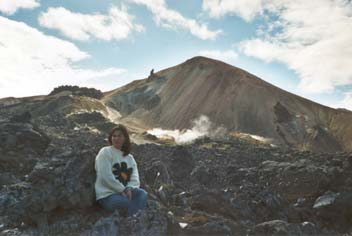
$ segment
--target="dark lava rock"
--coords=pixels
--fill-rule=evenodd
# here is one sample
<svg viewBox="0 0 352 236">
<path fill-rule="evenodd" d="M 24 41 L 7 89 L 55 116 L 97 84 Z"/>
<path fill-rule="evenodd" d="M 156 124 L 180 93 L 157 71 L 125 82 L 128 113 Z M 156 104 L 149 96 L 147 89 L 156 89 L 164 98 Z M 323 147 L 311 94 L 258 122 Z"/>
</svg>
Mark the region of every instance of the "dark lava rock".
<svg viewBox="0 0 352 236">
<path fill-rule="evenodd" d="M 113 125 L 99 113 L 73 114 L 67 116 L 54 112 L 47 116 L 37 116 L 30 121 L 24 116 L 0 122 L 0 235 L 159 235 L 351 235 L 351 215 L 352 189 L 351 153 L 324 153 L 304 152 L 293 149 L 263 146 L 242 140 L 213 139 L 206 137 L 198 139 L 193 143 L 182 145 L 132 144 L 131 152 L 138 163 L 141 185 L 149 194 L 146 209 L 135 216 L 128 217 L 103 210 L 95 201 L 94 183 L 95 179 L 94 160 L 100 148 L 107 145 L 106 133 Z"/>
<path fill-rule="evenodd" d="M 315 225 L 313 223 L 309 222 L 304 222 L 300 224 L 291 224 L 281 220 L 271 220 L 273 221 L 269 221 L 258 224 L 251 230 L 250 231 L 248 235 L 256 235 L 260 236 L 265 235 L 269 236 L 274 235 L 276 236 L 281 235 L 285 235 L 289 236 L 290 235 L 295 236 L 300 235 L 318 235 L 318 232 Z"/>
<path fill-rule="evenodd" d="M 0 125 L 0 148 L 5 152 L 12 150 L 16 152 L 24 152 L 28 153 L 29 152 L 37 154 L 42 154 L 45 150 L 50 142 L 50 140 L 46 134 L 42 131 L 37 128 L 35 128 L 33 124 L 29 123 L 24 123 L 2 122 Z"/>
</svg>

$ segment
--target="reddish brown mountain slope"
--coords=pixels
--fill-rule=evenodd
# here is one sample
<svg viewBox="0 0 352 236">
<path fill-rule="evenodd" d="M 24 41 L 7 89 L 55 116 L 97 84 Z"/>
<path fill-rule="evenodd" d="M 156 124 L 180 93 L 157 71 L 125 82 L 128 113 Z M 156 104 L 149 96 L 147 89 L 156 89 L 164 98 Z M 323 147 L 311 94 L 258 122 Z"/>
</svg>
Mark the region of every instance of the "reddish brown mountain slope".
<svg viewBox="0 0 352 236">
<path fill-rule="evenodd" d="M 137 118 L 150 127 L 161 127 L 165 129 L 176 129 L 188 128 L 192 125 L 190 121 L 196 118 L 201 114 L 207 115 L 213 123 L 224 126 L 230 131 L 237 131 L 249 133 L 271 138 L 277 143 L 284 143 L 298 147 L 321 151 L 352 150 L 352 112 L 346 110 L 329 108 L 278 88 L 243 70 L 217 60 L 204 57 L 194 57 L 176 66 L 158 72 L 142 80 L 137 80 L 115 90 L 106 92 L 103 102 L 117 109 L 123 115 L 124 119 Z"/>
</svg>

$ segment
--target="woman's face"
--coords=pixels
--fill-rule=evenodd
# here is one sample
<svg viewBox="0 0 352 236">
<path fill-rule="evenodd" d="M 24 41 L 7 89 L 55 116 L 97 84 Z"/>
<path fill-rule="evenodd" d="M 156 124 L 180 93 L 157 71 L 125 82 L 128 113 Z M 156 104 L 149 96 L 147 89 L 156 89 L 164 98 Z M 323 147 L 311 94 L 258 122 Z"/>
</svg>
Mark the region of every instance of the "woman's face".
<svg viewBox="0 0 352 236">
<path fill-rule="evenodd" d="M 120 130 L 116 130 L 112 135 L 111 139 L 112 143 L 113 146 L 118 149 L 121 149 L 123 144 L 125 140 L 125 138 L 123 134 Z"/>
</svg>

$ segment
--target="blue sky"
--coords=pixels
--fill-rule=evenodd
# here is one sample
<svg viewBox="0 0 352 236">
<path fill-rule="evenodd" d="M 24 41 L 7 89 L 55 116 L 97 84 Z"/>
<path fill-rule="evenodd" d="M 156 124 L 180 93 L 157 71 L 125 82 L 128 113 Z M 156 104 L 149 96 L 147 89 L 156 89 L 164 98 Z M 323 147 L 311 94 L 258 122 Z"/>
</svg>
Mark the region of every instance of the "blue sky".
<svg viewBox="0 0 352 236">
<path fill-rule="evenodd" d="M 135 80 L 147 77 L 152 67 L 156 71 L 179 64 L 192 57 L 200 55 L 218 59 L 243 69 L 283 89 L 328 106 L 352 109 L 352 43 L 352 21 L 352 7 L 349 1 L 316 0 L 308 3 L 302 0 L 297 1 L 279 0 L 266 1 L 262 0 L 169 0 L 124 0 L 118 1 L 88 0 L 83 2 L 79 0 L 0 0 L 0 75 L 0 97 L 13 96 L 17 97 L 46 94 L 58 85 L 67 84 L 94 87 L 105 91 L 113 89 Z"/>
</svg>

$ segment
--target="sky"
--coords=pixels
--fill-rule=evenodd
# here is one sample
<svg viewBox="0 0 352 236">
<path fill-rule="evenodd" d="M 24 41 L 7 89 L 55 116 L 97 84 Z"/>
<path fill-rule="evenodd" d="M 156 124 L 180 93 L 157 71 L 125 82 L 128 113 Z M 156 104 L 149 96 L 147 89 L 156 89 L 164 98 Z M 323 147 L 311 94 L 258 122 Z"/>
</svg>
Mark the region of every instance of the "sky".
<svg viewBox="0 0 352 236">
<path fill-rule="evenodd" d="M 92 87 L 105 91 L 111 90 L 124 85 L 132 81 L 146 78 L 152 69 L 158 71 L 181 63 L 195 56 L 204 56 L 220 60 L 245 70 L 278 87 L 290 92 L 327 106 L 352 110 L 352 2 L 348 0 L 295 0 L 134 0 L 44 0 L 0 0 L 0 97 L 20 97 L 49 94 L 55 87 L 62 85 L 74 85 Z"/>
</svg>

